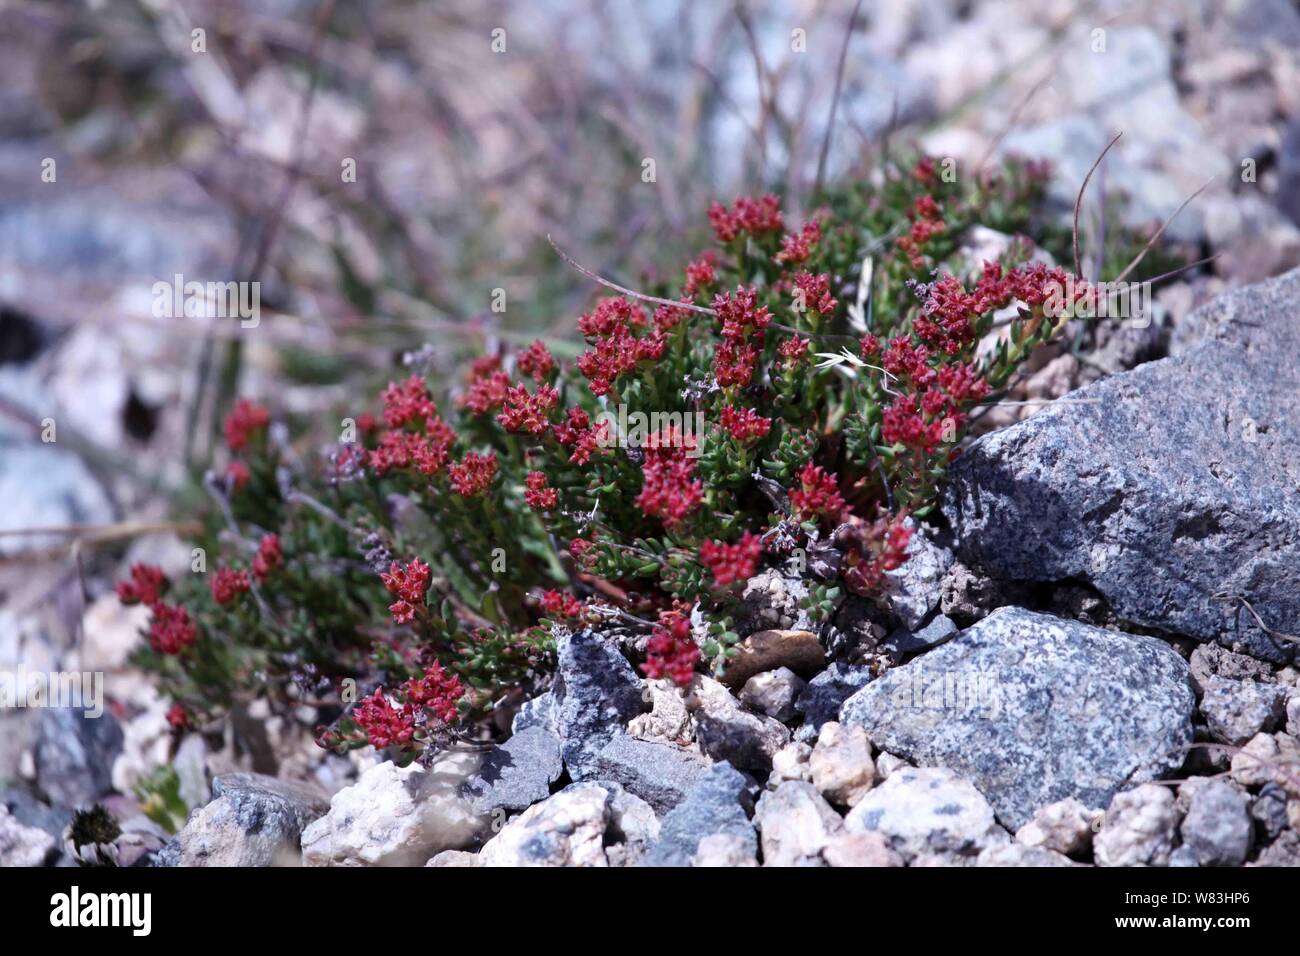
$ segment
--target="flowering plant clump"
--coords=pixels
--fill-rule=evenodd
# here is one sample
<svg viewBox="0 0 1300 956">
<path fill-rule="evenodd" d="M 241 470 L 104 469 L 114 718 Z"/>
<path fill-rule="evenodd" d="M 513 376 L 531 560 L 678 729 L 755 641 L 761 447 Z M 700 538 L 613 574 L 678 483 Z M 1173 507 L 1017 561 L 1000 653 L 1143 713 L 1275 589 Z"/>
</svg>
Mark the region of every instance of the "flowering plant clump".
<svg viewBox="0 0 1300 956">
<path fill-rule="evenodd" d="M 825 193 L 802 222 L 788 222 L 778 197 L 743 198 L 707 211 L 716 245 L 685 264 L 681 281 L 599 299 L 575 323 L 585 345 L 575 362 L 561 362 L 545 341 L 481 357 L 443 394 L 417 365 L 383 390 L 375 407 L 351 409 L 343 441 L 333 444 L 316 469 L 302 467 L 265 407 L 241 399 L 226 421 L 228 463 L 209 475 L 208 585 L 166 580 L 155 570 L 136 567 L 118 594 L 154 609 L 143 660 L 162 674 L 182 722 L 193 725 L 259 692 L 272 701 L 321 707 L 321 743 L 339 748 L 369 744 L 412 756 L 432 741 L 485 726 L 474 719 L 536 690 L 551 666 L 553 631 L 611 620 L 646 629 L 643 673 L 686 684 L 704 662 L 721 671 L 736 652 L 728 619 L 745 581 L 766 563 L 798 559 L 810 545 L 836 550 L 836 585 L 870 600 L 879 594 L 883 575 L 906 561 L 909 525 L 929 513 L 946 464 L 957 454 L 974 408 L 994 395 L 1059 324 L 1044 304 L 1065 271 L 1025 260 L 1018 245 L 1002 260 L 963 269 L 954 256 L 975 223 L 1013 232 L 1025 229 L 1043 194 L 1043 170 L 1017 161 L 975 184 L 948 182 L 925 160 L 888 171 L 878 188 L 855 184 Z"/>
</svg>

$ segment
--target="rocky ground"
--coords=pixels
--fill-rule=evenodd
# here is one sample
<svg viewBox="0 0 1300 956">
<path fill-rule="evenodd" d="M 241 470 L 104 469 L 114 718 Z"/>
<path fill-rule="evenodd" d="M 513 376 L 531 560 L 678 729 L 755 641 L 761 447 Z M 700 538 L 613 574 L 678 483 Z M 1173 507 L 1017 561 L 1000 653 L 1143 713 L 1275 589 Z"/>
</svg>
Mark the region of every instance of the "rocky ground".
<svg viewBox="0 0 1300 956">
<path fill-rule="evenodd" d="M 1205 337 L 1185 353 L 1138 367 L 1073 393 L 1100 403 L 1066 402 L 977 442 L 956 469 L 942 523 L 915 536 L 913 560 L 892 574 L 887 610 L 851 600 L 817 626 L 799 602 L 813 580 L 769 568 L 746 584 L 741 654 L 720 681 L 700 674 L 689 688 L 640 678 L 629 659 L 636 637 L 616 629 L 559 632 L 559 668 L 550 691 L 518 708 L 507 742 L 485 750 L 447 751 L 427 767 L 399 767 L 370 755 L 277 778 L 247 771 L 220 773 L 182 830 L 164 844 L 156 827 L 127 825 L 113 852 L 159 865 L 702 866 L 1135 866 L 1300 865 L 1300 673 L 1295 665 L 1300 619 L 1300 473 L 1293 453 L 1300 431 L 1296 363 L 1300 270 L 1229 295 L 1196 315 Z M 103 758 L 124 744 L 114 721 L 82 721 L 49 710 L 32 754 L 38 781 L 53 804 L 73 806 L 111 789 Z M 0 861 L 27 864 L 58 856 L 65 815 L 11 790 L 0 813 Z M 203 790 L 203 754 L 189 754 L 187 785 Z M 288 741 L 266 741 L 288 755 Z"/>
<path fill-rule="evenodd" d="M 1043 352 L 1011 398 L 1084 400 L 993 410 L 956 470 L 940 517 L 915 538 L 913 559 L 894 576 L 887 610 L 851 601 L 820 625 L 799 605 L 811 582 L 791 569 L 768 570 L 748 583 L 741 655 L 722 681 L 700 676 L 689 690 L 641 679 L 630 662 L 631 634 L 585 631 L 560 635 L 560 668 L 551 690 L 501 721 L 514 732 L 501 746 L 445 753 L 429 767 L 398 768 L 369 751 L 327 756 L 310 740 L 311 712 L 286 720 L 257 703 L 239 708 L 220 732 L 172 737 L 161 698 L 127 662 L 141 618 L 107 593 L 111 570 L 89 578 L 53 537 L 0 537 L 0 669 L 105 671 L 110 709 L 98 720 L 56 710 L 0 714 L 0 865 L 68 864 L 93 852 L 68 840 L 72 808 L 101 802 L 123 831 L 100 850 L 122 863 L 274 865 L 1300 865 L 1300 455 L 1300 271 L 1300 119 L 1300 14 L 1290 2 L 1150 2 L 1136 18 L 1106 4 L 918 1 L 883 5 L 854 42 L 834 163 L 847 166 L 853 130 L 877 138 L 893 118 L 933 152 L 968 165 L 1007 150 L 1053 159 L 1055 204 L 1066 218 L 1082 177 L 1113 131 L 1125 130 L 1093 189 L 1129 197 L 1122 214 L 1132 226 L 1160 220 L 1212 176 L 1211 185 L 1173 221 L 1168 235 L 1181 249 L 1219 255 L 1211 267 L 1162 287 L 1150 327 L 1101 322 L 1082 330 L 1083 348 Z M 58 145 L 21 94 L 0 104 L 9 138 L 0 154 L 0 528 L 87 524 L 167 515 L 156 478 L 175 479 L 199 336 L 160 331 L 141 317 L 158 274 L 220 275 L 238 248 L 228 212 L 178 169 L 63 175 L 56 198 L 34 192 L 29 169 L 52 151 L 70 171 L 113 131 L 87 117 Z M 308 185 L 288 212 L 294 256 L 315 281 L 333 265 L 302 237 L 323 218 Z M 137 785 L 169 764 L 176 773 L 179 834 L 146 817 Z M 366 131 L 354 108 L 326 97 L 324 137 L 351 151 Z M 179 537 L 136 537 L 123 558 L 186 567 Z M 389 158 L 432 149 L 422 123 L 386 130 Z M 272 336 L 250 342 L 255 385 L 279 389 Z M 393 178 L 400 208 L 438 203 L 422 178 Z M 740 111 L 762 99 L 749 65 L 726 72 Z M 310 413 L 329 389 L 299 384 L 281 390 L 289 407 Z M 39 443 L 33 422 L 52 409 L 67 440 Z M 761 47 L 787 45 L 785 23 L 757 18 Z M 275 276 L 290 312 L 303 274 Z M 750 135 L 724 112 L 715 141 Z M 1091 207 L 1082 229 L 1093 236 L 1106 221 Z M 19 93 L 42 86 L 37 61 Z M 812 70 L 801 97 L 827 88 Z M 1083 55 L 1100 27 L 1106 52 Z"/>
</svg>

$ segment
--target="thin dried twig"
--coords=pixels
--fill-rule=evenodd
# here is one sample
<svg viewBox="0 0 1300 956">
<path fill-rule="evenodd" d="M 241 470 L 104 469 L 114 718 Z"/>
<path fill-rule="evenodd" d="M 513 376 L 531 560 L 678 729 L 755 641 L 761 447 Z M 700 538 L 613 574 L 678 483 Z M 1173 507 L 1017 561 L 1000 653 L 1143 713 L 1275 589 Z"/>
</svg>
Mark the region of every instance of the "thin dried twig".
<svg viewBox="0 0 1300 956">
<path fill-rule="evenodd" d="M 1206 182 L 1183 201 L 1180 205 L 1162 224 L 1150 238 L 1146 244 L 1138 254 L 1120 274 L 1114 281 L 1119 282 L 1123 281 L 1142 260 L 1148 252 L 1165 232 L 1167 228 L 1181 211 L 1213 182 L 1213 177 Z"/>
<path fill-rule="evenodd" d="M 826 130 L 821 145 L 813 191 L 814 196 L 820 192 L 823 185 L 831 140 L 833 134 L 846 64 L 849 44 L 862 4 L 862 0 L 857 0 L 848 21 L 840 51 L 837 67 L 835 83 L 831 101 Z"/>
<path fill-rule="evenodd" d="M 1243 595 L 1236 592 L 1222 591 L 1212 595 L 1212 600 L 1221 601 L 1235 601 L 1244 606 L 1254 619 L 1260 629 L 1275 639 L 1289 642 L 1300 643 L 1300 636 L 1284 633 L 1272 628 L 1263 621 L 1249 600 Z"/>
<path fill-rule="evenodd" d="M 1084 179 L 1077 196 L 1073 213 L 1072 245 L 1075 276 L 1086 278 L 1083 274 L 1081 268 L 1078 237 L 1079 227 L 1079 218 L 1083 200 L 1090 179 L 1106 155 L 1122 135 L 1122 130 L 1114 136 L 1102 151 L 1092 165 Z"/>
</svg>

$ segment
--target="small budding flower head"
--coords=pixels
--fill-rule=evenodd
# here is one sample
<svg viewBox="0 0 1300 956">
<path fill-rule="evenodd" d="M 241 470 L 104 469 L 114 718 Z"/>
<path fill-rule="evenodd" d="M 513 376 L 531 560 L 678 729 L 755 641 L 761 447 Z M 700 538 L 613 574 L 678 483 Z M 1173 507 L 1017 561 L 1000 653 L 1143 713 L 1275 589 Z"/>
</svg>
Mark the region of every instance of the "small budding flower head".
<svg viewBox="0 0 1300 956">
<path fill-rule="evenodd" d="M 713 541 L 704 541 L 699 550 L 700 561 L 712 572 L 717 587 L 725 587 L 735 582 L 747 580 L 755 575 L 762 552 L 762 538 L 747 531 L 736 544 L 729 544 Z"/>
<path fill-rule="evenodd" d="M 235 491 L 241 490 L 251 481 L 251 472 L 247 465 L 241 460 L 235 459 L 230 462 L 226 470 L 226 476 L 230 483 L 230 487 Z"/>
<path fill-rule="evenodd" d="M 228 447 L 234 452 L 240 452 L 257 433 L 269 426 L 270 416 L 268 409 L 241 397 L 236 403 L 224 422 L 224 432 Z"/>
<path fill-rule="evenodd" d="M 556 489 L 548 487 L 546 474 L 539 471 L 533 471 L 528 473 L 525 479 L 526 483 L 526 489 L 524 495 L 525 503 L 536 510 L 549 510 L 556 506 L 558 499 L 558 493 Z"/>
<path fill-rule="evenodd" d="M 253 572 L 259 581 L 265 580 L 271 571 L 281 566 L 283 558 L 278 534 L 271 533 L 264 536 L 260 541 L 258 551 L 252 563 Z"/>
<path fill-rule="evenodd" d="M 414 713 L 407 707 L 395 708 L 384 694 L 382 688 L 377 688 L 372 695 L 360 701 L 352 712 L 352 718 L 366 734 L 368 742 L 379 750 L 392 745 L 404 745 L 409 744 L 415 732 Z"/>
<path fill-rule="evenodd" d="M 185 607 L 168 605 L 160 601 L 152 606 L 153 615 L 148 636 L 151 647 L 157 652 L 170 655 L 176 655 L 193 643 L 197 635 L 197 630 Z"/>
<path fill-rule="evenodd" d="M 789 491 L 789 498 L 792 508 L 801 516 L 806 518 L 825 516 L 837 521 L 845 507 L 845 503 L 838 490 L 838 480 L 834 474 L 829 474 L 820 467 L 809 462 L 800 473 L 800 487 Z"/>
<path fill-rule="evenodd" d="M 228 604 L 241 594 L 247 592 L 250 587 L 248 573 L 243 570 L 236 570 L 229 568 L 222 568 L 215 573 L 210 584 L 211 593 L 215 602 L 220 605 Z"/>
<path fill-rule="evenodd" d="M 688 686 L 693 679 L 695 667 L 700 657 L 700 651 L 692 638 L 689 620 L 679 615 L 673 615 L 667 627 L 656 627 L 648 643 L 646 660 L 641 666 L 642 672 L 651 679 L 669 678 L 680 687 Z"/>
<path fill-rule="evenodd" d="M 556 367 L 556 362 L 544 343 L 540 339 L 534 341 L 528 348 L 519 354 L 516 364 L 520 373 L 532 377 L 536 382 L 541 383 L 547 380 Z"/>
<path fill-rule="evenodd" d="M 541 596 L 541 604 L 545 614 L 566 618 L 577 618 L 583 613 L 584 605 L 576 596 L 559 590 L 547 590 Z"/>
<path fill-rule="evenodd" d="M 431 568 L 417 557 L 404 567 L 393 561 L 387 573 L 381 572 L 380 577 L 387 590 L 399 599 L 388 607 L 396 624 L 409 623 L 414 617 L 416 608 L 424 606 L 426 596 L 431 580 Z"/>
<path fill-rule="evenodd" d="M 168 586 L 167 579 L 159 567 L 136 562 L 130 569 L 131 581 L 116 582 L 115 591 L 121 603 L 128 605 L 141 604 L 152 606 L 160 602 L 162 595 Z"/>
<path fill-rule="evenodd" d="M 185 729 L 189 723 L 189 717 L 184 707 L 179 703 L 173 703 L 167 712 L 166 719 L 169 725 L 176 730 Z"/>
<path fill-rule="evenodd" d="M 497 469 L 497 461 L 495 452 L 491 452 L 486 455 L 471 452 L 466 454 L 461 463 L 448 467 L 448 473 L 453 489 L 462 496 L 468 498 L 481 493 L 489 488 Z"/>
</svg>

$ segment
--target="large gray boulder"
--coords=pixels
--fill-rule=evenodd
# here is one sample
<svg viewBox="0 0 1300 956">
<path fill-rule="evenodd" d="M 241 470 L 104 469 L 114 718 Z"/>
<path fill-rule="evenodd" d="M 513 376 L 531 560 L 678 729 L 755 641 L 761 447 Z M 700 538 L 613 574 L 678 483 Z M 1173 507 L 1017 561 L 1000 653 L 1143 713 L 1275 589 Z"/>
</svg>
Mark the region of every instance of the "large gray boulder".
<svg viewBox="0 0 1300 956">
<path fill-rule="evenodd" d="M 943 509 L 957 536 L 959 555 L 965 564 L 1006 580 L 1047 582 L 1068 579 L 1086 581 L 1102 592 L 1121 619 L 1223 645 L 1275 662 L 1293 659 L 1297 645 L 1268 633 L 1300 634 L 1300 420 L 1300 275 L 1298 271 L 1227 294 L 1193 315 L 1206 338 L 1189 351 L 1089 385 L 1025 421 L 977 441 L 955 465 Z"/>
<path fill-rule="evenodd" d="M 841 710 L 841 724 L 863 727 L 877 747 L 923 765 L 949 767 L 981 789 L 1007 827 L 1018 830 L 1042 806 L 1071 796 L 1088 806 L 1106 806 L 1123 784 L 1151 780 L 1180 766 L 1192 737 L 1191 715 L 1195 704 L 1185 661 L 1167 645 L 1154 638 L 1109 631 L 1069 620 L 1012 607 L 999 609 L 946 644 L 878 678 L 846 701 Z"/>
</svg>

